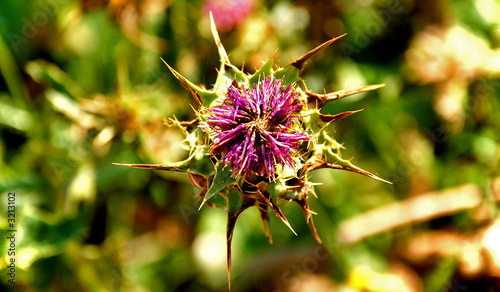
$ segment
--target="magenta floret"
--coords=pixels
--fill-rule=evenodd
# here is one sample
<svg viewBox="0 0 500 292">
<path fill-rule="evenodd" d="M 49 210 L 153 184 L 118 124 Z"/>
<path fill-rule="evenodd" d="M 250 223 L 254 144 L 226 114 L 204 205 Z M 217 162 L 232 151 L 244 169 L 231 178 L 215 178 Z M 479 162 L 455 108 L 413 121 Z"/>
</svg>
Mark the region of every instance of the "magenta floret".
<svg viewBox="0 0 500 292">
<path fill-rule="evenodd" d="M 233 84 L 228 89 L 226 98 L 222 104 L 211 109 L 207 124 L 215 134 L 213 138 L 214 143 L 209 152 L 214 155 L 221 153 L 223 162 L 232 166 L 235 177 L 244 172 L 252 171 L 258 175 L 270 178 L 275 174 L 277 165 L 294 167 L 292 157 L 297 151 L 300 143 L 311 139 L 308 134 L 299 130 L 297 126 L 298 116 L 293 115 L 301 110 L 302 105 L 297 98 L 297 93 L 292 85 L 284 88 L 282 81 L 271 76 L 265 78 L 254 85 L 253 90 L 242 86 Z"/>
</svg>

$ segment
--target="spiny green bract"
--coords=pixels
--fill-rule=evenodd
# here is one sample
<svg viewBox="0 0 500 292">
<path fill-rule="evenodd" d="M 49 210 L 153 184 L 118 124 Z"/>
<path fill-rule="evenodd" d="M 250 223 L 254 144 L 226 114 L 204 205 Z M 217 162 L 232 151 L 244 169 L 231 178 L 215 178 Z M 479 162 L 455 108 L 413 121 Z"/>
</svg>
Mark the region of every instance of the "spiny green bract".
<svg viewBox="0 0 500 292">
<path fill-rule="evenodd" d="M 183 131 L 190 149 L 190 155 L 185 161 L 169 164 L 118 164 L 136 168 L 186 172 L 195 186 L 203 189 L 199 194 L 202 199 L 201 207 L 205 204 L 215 206 L 211 201 L 216 194 L 224 197 L 228 212 L 227 235 L 228 263 L 228 279 L 230 284 L 231 252 L 231 240 L 237 218 L 247 208 L 255 206 L 259 209 L 267 238 L 272 242 L 269 226 L 268 210 L 271 210 L 295 233 L 278 205 L 281 200 L 295 201 L 302 209 L 313 236 L 321 243 L 315 228 L 308 202 L 309 193 L 314 194 L 314 183 L 309 181 L 310 172 L 323 168 L 341 169 L 358 173 L 386 182 L 374 175 L 357 167 L 340 156 L 341 145 L 327 132 L 327 125 L 359 111 L 350 111 L 332 115 L 322 114 L 321 110 L 327 102 L 357 93 L 373 90 L 384 85 L 375 85 L 325 94 L 317 94 L 300 87 L 300 73 L 306 60 L 341 37 L 331 39 L 284 67 L 274 70 L 273 57 L 252 75 L 246 74 L 231 64 L 219 37 L 212 17 L 211 26 L 221 61 L 218 77 L 213 89 L 207 90 L 192 83 L 165 63 L 177 79 L 186 86 L 198 103 L 195 120 L 186 122 L 170 119 L 168 124 L 177 127 Z"/>
</svg>

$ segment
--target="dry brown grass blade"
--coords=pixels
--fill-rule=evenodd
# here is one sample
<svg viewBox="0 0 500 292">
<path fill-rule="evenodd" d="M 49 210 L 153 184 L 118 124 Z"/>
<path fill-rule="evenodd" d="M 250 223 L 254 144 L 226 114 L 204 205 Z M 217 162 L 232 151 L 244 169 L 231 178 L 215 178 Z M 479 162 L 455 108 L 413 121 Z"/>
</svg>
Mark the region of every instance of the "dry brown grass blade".
<svg viewBox="0 0 500 292">
<path fill-rule="evenodd" d="M 483 203 L 482 191 L 480 187 L 472 184 L 467 184 L 450 189 L 430 192 L 414 197 L 409 198 L 403 201 L 394 203 L 369 211 L 342 222 L 339 228 L 339 233 L 341 240 L 347 243 L 354 243 L 372 235 L 406 225 L 421 222 L 448 215 L 463 210 L 473 209 Z M 494 194 L 500 192 L 500 176 L 492 181 L 491 187 Z M 500 202 L 500 195 L 494 199 Z"/>
</svg>

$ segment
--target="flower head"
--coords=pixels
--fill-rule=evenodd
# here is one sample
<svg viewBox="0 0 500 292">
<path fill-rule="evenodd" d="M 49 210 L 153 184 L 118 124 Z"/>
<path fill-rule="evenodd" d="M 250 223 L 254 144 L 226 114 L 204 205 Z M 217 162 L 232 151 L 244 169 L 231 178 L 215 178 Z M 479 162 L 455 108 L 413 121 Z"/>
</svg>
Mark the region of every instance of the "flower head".
<svg viewBox="0 0 500 292">
<path fill-rule="evenodd" d="M 256 5 L 255 0 L 208 0 L 204 2 L 203 7 L 204 10 L 207 15 L 211 12 L 213 15 L 218 28 L 221 30 L 228 30 L 232 28 L 242 22 L 253 10 Z"/>
<path fill-rule="evenodd" d="M 340 151 L 343 147 L 329 133 L 328 126 L 335 121 L 349 116 L 359 111 L 348 111 L 335 114 L 327 114 L 320 112 L 326 103 L 351 95 L 376 89 L 384 85 L 365 86 L 355 89 L 319 94 L 308 91 L 304 82 L 304 90 L 296 85 L 301 79 L 300 74 L 305 61 L 341 37 L 334 38 L 322 44 L 285 66 L 275 68 L 272 57 L 252 75 L 247 74 L 232 65 L 219 37 L 214 19 L 210 13 L 212 31 L 221 62 L 215 86 L 209 89 L 195 85 L 165 63 L 177 79 L 191 92 L 199 107 L 196 111 L 196 120 L 182 122 L 171 118 L 167 124 L 178 127 L 186 136 L 191 155 L 183 161 L 164 164 L 118 164 L 137 168 L 187 172 L 194 184 L 202 189 L 199 195 L 203 201 L 201 205 L 220 206 L 219 197 L 223 197 L 228 214 L 227 231 L 227 250 L 228 282 L 230 287 L 231 255 L 231 242 L 236 221 L 241 213 L 252 205 L 259 209 L 266 236 L 272 242 L 268 212 L 272 211 L 279 219 L 295 233 L 279 206 L 280 200 L 295 201 L 303 211 L 313 236 L 322 243 L 314 225 L 308 201 L 309 193 L 314 194 L 314 183 L 309 181 L 311 172 L 321 168 L 339 169 L 362 174 L 382 181 L 386 181 L 356 166 L 349 160 L 342 158 Z"/>
<path fill-rule="evenodd" d="M 222 104 L 211 109 L 207 124 L 214 133 L 214 143 L 209 152 L 214 155 L 222 152 L 222 159 L 226 165 L 231 164 L 233 169 L 233 176 L 237 176 L 244 172 L 253 171 L 259 176 L 264 176 L 270 178 L 276 173 L 276 165 L 293 167 L 292 155 L 296 152 L 300 142 L 309 141 L 309 135 L 298 129 L 297 118 L 294 114 L 301 110 L 302 105 L 297 98 L 297 93 L 292 85 L 285 88 L 282 81 L 271 76 L 258 81 L 252 90 L 234 82 L 228 89 L 226 98 Z"/>
</svg>

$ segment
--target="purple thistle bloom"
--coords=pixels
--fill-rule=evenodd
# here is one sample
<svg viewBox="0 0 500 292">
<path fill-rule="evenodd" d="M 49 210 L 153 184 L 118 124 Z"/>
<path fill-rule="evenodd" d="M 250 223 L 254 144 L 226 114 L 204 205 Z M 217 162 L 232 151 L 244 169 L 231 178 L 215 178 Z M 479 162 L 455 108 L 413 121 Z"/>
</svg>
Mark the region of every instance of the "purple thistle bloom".
<svg viewBox="0 0 500 292">
<path fill-rule="evenodd" d="M 381 88 L 382 84 L 365 86 L 355 89 L 319 94 L 308 91 L 302 92 L 294 83 L 301 81 L 300 75 L 303 66 L 308 59 L 341 37 L 334 38 L 320 45 L 282 68 L 273 69 L 273 59 L 268 60 L 257 72 L 268 72 L 269 77 L 254 73 L 261 77 L 256 84 L 254 75 L 247 75 L 232 65 L 219 37 L 215 23 L 219 12 L 230 18 L 219 17 L 220 21 L 227 21 L 231 25 L 244 16 L 210 8 L 211 30 L 221 59 L 221 66 L 215 88 L 207 89 L 195 85 L 165 63 L 177 79 L 186 86 L 200 106 L 196 111 L 196 118 L 190 121 L 182 122 L 171 118 L 168 124 L 180 128 L 186 136 L 191 155 L 183 161 L 163 164 L 118 164 L 135 168 L 187 172 L 194 185 L 203 189 L 199 194 L 205 204 L 216 207 L 221 205 L 212 199 L 217 195 L 223 196 L 227 207 L 228 219 L 226 228 L 228 280 L 230 291 L 231 275 L 231 243 L 236 222 L 240 214 L 248 208 L 254 206 L 258 208 L 267 238 L 272 242 L 269 226 L 269 211 L 274 212 L 279 219 L 295 233 L 279 206 L 281 200 L 296 202 L 303 211 L 312 234 L 321 245 L 321 241 L 314 225 L 308 198 L 309 193 L 314 194 L 313 183 L 309 181 L 311 171 L 324 168 L 339 169 L 362 174 L 381 181 L 388 182 L 358 167 L 342 158 L 338 149 L 341 145 L 327 132 L 327 125 L 359 111 L 347 111 L 332 115 L 320 113 L 327 102 L 355 94 Z M 255 0 L 207 0 L 206 3 L 232 3 L 231 8 L 246 9 L 233 3 L 254 3 Z M 239 83 L 235 80 L 230 84 L 223 84 L 232 73 L 244 82 Z M 316 106 L 310 110 L 302 108 L 307 104 Z M 273 75 L 284 76 L 278 81 Z M 284 85 L 285 75 L 288 82 Z M 230 173 L 233 179 L 227 179 Z"/>
<path fill-rule="evenodd" d="M 283 89 L 283 82 L 272 77 L 267 77 L 255 84 L 253 90 L 234 83 L 228 88 L 227 97 L 221 105 L 212 108 L 207 123 L 211 130 L 215 132 L 213 145 L 208 152 L 214 155 L 221 153 L 223 162 L 232 166 L 234 178 L 244 172 L 253 171 L 258 175 L 270 178 L 275 174 L 277 165 L 294 167 L 292 154 L 297 152 L 299 143 L 310 140 L 310 136 L 296 128 L 298 116 L 293 115 L 303 107 L 297 98 L 298 94 L 291 85 Z"/>
<path fill-rule="evenodd" d="M 203 10 L 207 15 L 212 12 L 216 24 L 219 30 L 228 30 L 232 28 L 242 22 L 253 10 L 256 5 L 255 0 L 206 0 L 203 5 Z"/>
</svg>

